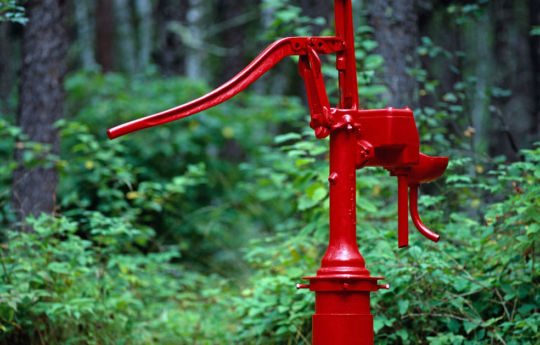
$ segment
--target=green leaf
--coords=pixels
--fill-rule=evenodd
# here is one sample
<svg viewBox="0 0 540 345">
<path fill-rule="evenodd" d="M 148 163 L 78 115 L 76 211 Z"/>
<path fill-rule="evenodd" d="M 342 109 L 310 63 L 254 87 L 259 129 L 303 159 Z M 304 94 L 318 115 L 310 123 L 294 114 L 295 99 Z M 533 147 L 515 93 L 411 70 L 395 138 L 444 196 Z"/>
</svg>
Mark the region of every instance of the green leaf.
<svg viewBox="0 0 540 345">
<path fill-rule="evenodd" d="M 402 315 L 406 314 L 407 311 L 409 306 L 409 302 L 408 300 L 400 299 L 398 302 L 398 307 L 400 315 Z"/>
<path fill-rule="evenodd" d="M 477 323 L 470 322 L 468 321 L 464 321 L 463 324 L 465 330 L 467 334 L 469 334 L 475 329 L 479 327 L 479 324 Z"/>
<path fill-rule="evenodd" d="M 47 269 L 53 272 L 63 274 L 69 274 L 70 272 L 70 265 L 64 262 L 53 262 L 47 265 Z"/>
<path fill-rule="evenodd" d="M 276 144 L 281 144 L 288 141 L 294 141 L 299 140 L 302 138 L 300 134 L 296 133 L 289 133 L 285 134 L 276 136 L 274 140 Z"/>
<path fill-rule="evenodd" d="M 357 206 L 361 209 L 367 212 L 372 214 L 376 212 L 377 211 L 377 207 L 372 201 L 365 197 L 361 196 L 357 196 Z"/>
</svg>

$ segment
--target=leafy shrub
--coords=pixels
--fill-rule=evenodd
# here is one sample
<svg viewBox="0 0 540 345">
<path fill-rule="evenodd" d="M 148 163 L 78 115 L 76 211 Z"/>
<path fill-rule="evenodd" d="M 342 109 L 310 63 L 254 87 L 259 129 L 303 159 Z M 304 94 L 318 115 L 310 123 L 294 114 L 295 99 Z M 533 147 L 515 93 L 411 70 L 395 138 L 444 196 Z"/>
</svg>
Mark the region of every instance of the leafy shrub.
<svg viewBox="0 0 540 345">
<path fill-rule="evenodd" d="M 48 149 L 26 141 L 16 127 L 0 119 L 0 134 L 7 139 L 0 144 L 0 154 L 6 163 L 1 168 L 0 216 L 2 225 L 14 221 L 9 209 L 9 188 L 14 144 L 31 148 L 26 164 L 55 164 L 61 173 L 58 218 L 44 217 L 29 220 L 36 231 L 29 234 L 6 231 L 7 243 L 2 245 L 0 299 L 0 338 L 3 343 L 128 344 L 309 344 L 314 294 L 295 290 L 295 283 L 316 271 L 328 241 L 327 142 L 315 140 L 312 131 L 306 131 L 306 111 L 298 98 L 241 94 L 232 101 L 190 119 L 111 142 L 104 137 L 107 127 L 190 100 L 209 90 L 205 84 L 180 78 L 164 79 L 152 74 L 130 78 L 122 75 L 78 72 L 67 79 L 69 117 L 59 123 L 63 145 L 61 157 L 43 154 Z M 446 177 L 426 187 L 419 203 L 424 220 L 444 237 L 437 246 L 413 233 L 409 250 L 396 250 L 396 183 L 381 169 L 365 169 L 358 173 L 358 244 L 373 275 L 385 275 L 392 289 L 372 294 L 377 344 L 534 344 L 538 342 L 538 262 L 539 148 L 523 151 L 523 162 L 508 164 L 475 151 L 469 134 L 466 103 L 475 80 L 459 80 L 451 91 L 441 94 L 428 70 L 410 70 L 433 100 L 415 113 L 420 131 L 423 152 L 449 155 L 453 157 Z M 360 96 L 366 107 L 381 107 L 376 97 L 385 91 L 375 75 L 383 66 L 368 25 L 357 29 Z M 281 12 L 272 28 L 281 34 L 293 30 L 286 21 L 298 10 L 282 1 L 269 2 Z M 446 52 L 425 37 L 419 50 L 448 57 Z M 335 95 L 335 70 L 325 68 L 328 90 Z M 309 21 L 304 17 L 295 17 L 300 24 Z"/>
<path fill-rule="evenodd" d="M 178 248 L 168 247 L 159 252 L 141 253 L 138 248 L 152 237 L 154 233 L 138 229 L 122 218 L 108 218 L 97 212 L 87 214 L 90 230 L 89 236 L 81 236 L 83 225 L 65 217 L 55 218 L 45 216 L 29 220 L 35 233 L 8 232 L 9 244 L 3 245 L 1 263 L 0 316 L 1 342 L 7 344 L 15 343 L 80 344 L 192 344 L 191 339 L 202 337 L 218 338 L 223 335 L 211 325 L 213 317 L 205 319 L 201 315 L 211 315 L 214 306 L 211 301 L 217 295 L 206 285 L 223 286 L 214 278 L 187 271 L 182 265 L 172 264 L 171 260 L 178 257 Z M 225 316 L 220 309 L 220 317 Z"/>
<path fill-rule="evenodd" d="M 399 251 L 392 244 L 396 237 L 395 218 L 395 200 L 389 197 L 396 189 L 375 171 L 361 172 L 358 177 L 359 191 L 359 246 L 373 275 L 385 275 L 392 290 L 373 293 L 372 300 L 375 317 L 376 343 L 384 344 L 535 344 L 537 340 L 539 276 L 534 266 L 539 257 L 535 247 L 538 237 L 540 183 L 540 148 L 523 151 L 527 161 L 504 165 L 487 174 L 489 183 L 470 183 L 470 192 L 478 195 L 487 190 L 500 201 L 488 205 L 486 215 L 479 218 L 468 216 L 467 204 L 446 215 L 438 209 L 427 213 L 429 224 L 444 236 L 440 244 L 430 244 L 418 234 L 412 234 L 412 247 Z M 315 161 L 305 158 L 307 151 L 298 148 L 312 147 L 311 142 L 299 141 L 284 148 L 286 154 L 297 158 L 300 168 L 277 158 L 292 176 L 279 177 L 283 170 L 279 164 L 263 183 L 269 190 L 306 190 L 305 195 L 298 197 L 276 192 L 272 196 L 286 198 L 312 222 L 306 223 L 300 219 L 283 223 L 274 239 L 257 240 L 246 257 L 258 271 L 252 278 L 252 288 L 244 292 L 242 332 L 238 335 L 248 343 L 255 340 L 267 344 L 310 344 L 310 316 L 313 311 L 313 297 L 310 292 L 294 292 L 293 283 L 316 270 L 326 242 L 327 226 L 322 219 L 326 219 L 328 205 L 325 195 L 311 192 L 323 179 L 325 171 L 314 166 Z M 436 206 L 442 198 L 425 195 L 420 198 L 421 208 Z M 449 189 L 455 180 L 463 187 L 464 176 L 458 180 L 451 169 L 447 177 Z M 306 209 L 302 199 L 312 195 L 319 201 Z M 312 165 L 305 169 L 300 167 L 307 162 Z M 288 187 L 293 182 L 303 184 Z M 459 164 L 452 169 L 457 172 Z"/>
</svg>

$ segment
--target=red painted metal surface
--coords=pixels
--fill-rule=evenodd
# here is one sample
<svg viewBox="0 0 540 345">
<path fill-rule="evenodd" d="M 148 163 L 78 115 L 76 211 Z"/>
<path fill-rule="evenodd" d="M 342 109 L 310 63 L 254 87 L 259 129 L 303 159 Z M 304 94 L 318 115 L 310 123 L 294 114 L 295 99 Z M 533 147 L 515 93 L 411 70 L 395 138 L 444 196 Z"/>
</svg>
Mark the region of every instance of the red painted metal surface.
<svg viewBox="0 0 540 345">
<path fill-rule="evenodd" d="M 316 309 L 313 318 L 313 345 L 373 345 L 373 317 L 370 311 L 370 293 L 390 287 L 377 282 L 385 278 L 371 276 L 358 249 L 356 234 L 356 171 L 366 166 L 382 167 L 398 178 L 398 247 L 405 247 L 409 244 L 408 221 L 409 209 L 414 226 L 427 238 L 436 242 L 440 237 L 423 224 L 417 211 L 418 185 L 437 179 L 444 173 L 448 163 L 448 157 L 430 157 L 419 152 L 419 137 L 413 113 L 410 109 L 386 109 L 366 110 L 359 109 L 354 34 L 351 0 L 335 0 L 336 37 L 295 37 L 282 39 L 271 45 L 247 67 L 227 83 L 208 94 L 186 104 L 109 129 L 108 136 L 112 139 L 136 131 L 184 118 L 219 104 L 233 97 L 251 84 L 287 56 L 299 55 L 298 73 L 305 81 L 311 115 L 310 125 L 314 130 L 317 138 L 330 137 L 330 168 L 329 177 L 330 199 L 330 228 L 329 245 L 316 276 L 305 278 L 311 283 L 296 285 L 300 289 L 309 289 L 316 293 Z M 333 54 L 337 56 L 336 65 L 339 75 L 339 105 L 335 108 L 330 106 L 321 69 L 319 54 Z"/>
<path fill-rule="evenodd" d="M 284 58 L 288 56 L 297 55 L 305 55 L 309 51 L 307 50 L 325 54 L 338 52 L 344 48 L 344 43 L 340 39 L 333 37 L 295 37 L 291 38 L 284 38 L 272 44 L 262 53 L 257 58 L 235 77 L 217 89 L 189 103 L 112 128 L 107 133 L 109 138 L 113 139 L 132 132 L 178 120 L 203 111 L 226 101 L 233 97 L 259 78 Z"/>
</svg>

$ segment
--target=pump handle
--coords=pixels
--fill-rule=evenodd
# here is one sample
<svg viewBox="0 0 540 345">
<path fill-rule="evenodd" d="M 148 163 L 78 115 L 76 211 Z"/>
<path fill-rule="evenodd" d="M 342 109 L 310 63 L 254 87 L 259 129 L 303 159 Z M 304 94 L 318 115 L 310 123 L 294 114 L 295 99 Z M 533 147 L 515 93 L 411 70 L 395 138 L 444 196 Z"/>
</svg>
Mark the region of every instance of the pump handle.
<svg viewBox="0 0 540 345">
<path fill-rule="evenodd" d="M 222 86 L 207 94 L 193 101 L 168 110 L 120 125 L 108 130 L 107 134 L 110 139 L 116 138 L 132 132 L 181 119 L 200 112 L 226 101 L 239 93 L 267 72 L 283 59 L 288 56 L 297 55 L 306 55 L 311 51 L 324 54 L 335 53 L 345 49 L 345 45 L 344 41 L 336 37 L 290 37 L 276 41 L 266 49 L 242 71 Z"/>
</svg>

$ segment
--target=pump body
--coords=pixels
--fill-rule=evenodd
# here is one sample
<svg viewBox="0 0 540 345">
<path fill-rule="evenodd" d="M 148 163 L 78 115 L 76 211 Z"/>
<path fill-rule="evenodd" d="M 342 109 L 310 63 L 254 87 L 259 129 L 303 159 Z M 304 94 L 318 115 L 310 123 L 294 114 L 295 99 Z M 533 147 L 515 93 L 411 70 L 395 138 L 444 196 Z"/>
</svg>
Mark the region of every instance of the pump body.
<svg viewBox="0 0 540 345">
<path fill-rule="evenodd" d="M 409 209 L 415 226 L 425 237 L 436 242 L 440 237 L 430 230 L 421 222 L 417 208 L 418 186 L 442 176 L 447 166 L 448 157 L 430 157 L 421 153 L 418 133 L 413 113 L 409 108 L 364 110 L 359 107 L 354 34 L 351 0 L 335 0 L 335 14 L 336 34 L 332 37 L 293 37 L 281 39 L 271 45 L 240 73 L 224 85 L 192 102 L 112 128 L 107 133 L 111 139 L 139 130 L 163 124 L 190 116 L 217 105 L 235 96 L 273 67 L 286 56 L 299 55 L 298 72 L 305 82 L 311 116 L 310 126 L 315 132 L 316 138 L 330 137 L 330 161 L 329 178 L 330 200 L 330 228 L 329 245 L 316 276 L 306 278 L 310 284 L 298 284 L 296 288 L 308 288 L 316 294 L 316 309 L 313 318 L 313 345 L 373 345 L 373 316 L 370 312 L 370 294 L 381 289 L 388 289 L 390 285 L 377 283 L 384 278 L 371 276 L 358 249 L 356 233 L 356 171 L 366 166 L 382 167 L 398 178 L 398 247 L 406 247 L 409 243 L 408 220 Z M 336 66 L 339 77 L 339 104 L 335 107 L 330 106 L 322 73 L 319 54 L 336 54 Z"/>
</svg>

